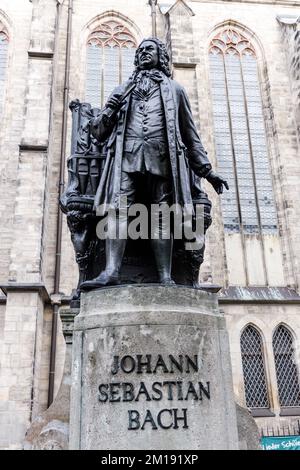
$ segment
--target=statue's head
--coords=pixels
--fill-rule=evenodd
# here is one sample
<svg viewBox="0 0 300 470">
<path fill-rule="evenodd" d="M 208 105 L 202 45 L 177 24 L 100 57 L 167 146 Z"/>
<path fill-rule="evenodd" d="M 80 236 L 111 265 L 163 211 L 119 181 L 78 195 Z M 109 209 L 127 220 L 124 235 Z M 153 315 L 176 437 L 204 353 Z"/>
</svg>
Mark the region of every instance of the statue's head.
<svg viewBox="0 0 300 470">
<path fill-rule="evenodd" d="M 169 67 L 169 56 L 166 47 L 159 39 L 155 38 L 147 38 L 142 41 L 139 46 L 136 52 L 134 64 L 136 68 L 136 70 L 140 70 L 156 68 L 160 70 L 167 76 L 171 75 Z"/>
</svg>

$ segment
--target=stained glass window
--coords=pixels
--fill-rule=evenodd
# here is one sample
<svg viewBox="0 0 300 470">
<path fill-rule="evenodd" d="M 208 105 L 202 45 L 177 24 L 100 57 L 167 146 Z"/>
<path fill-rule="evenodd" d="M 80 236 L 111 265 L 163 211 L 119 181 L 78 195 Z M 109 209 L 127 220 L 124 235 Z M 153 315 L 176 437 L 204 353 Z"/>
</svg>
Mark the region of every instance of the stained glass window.
<svg viewBox="0 0 300 470">
<path fill-rule="evenodd" d="M 261 336 L 257 329 L 251 325 L 248 325 L 244 330 L 241 336 L 240 345 L 241 343 L 241 350 L 243 371 L 245 391 L 246 405 L 249 408 L 269 408 L 269 401 L 267 389 L 266 375 L 265 373 L 263 347 Z"/>
<path fill-rule="evenodd" d="M 284 325 L 279 325 L 275 331 L 273 337 L 273 346 L 278 389 L 280 406 L 285 407 L 300 407 L 300 396 L 299 375 L 295 359 L 295 353 L 292 336 L 289 330 Z"/>
<path fill-rule="evenodd" d="M 126 80 L 130 76 L 133 71 L 134 58 L 137 45 L 135 40 L 132 34 L 126 27 L 114 20 L 103 22 L 89 37 L 87 47 L 86 93 L 86 101 L 97 107 L 103 106 L 108 97 L 115 87 Z"/>
<path fill-rule="evenodd" d="M 219 171 L 228 180 L 230 191 L 224 193 L 222 199 L 222 209 L 225 228 L 226 232 L 238 232 L 242 231 L 246 234 L 271 233 L 277 230 L 277 219 L 273 195 L 264 123 L 256 57 L 253 46 L 245 36 L 228 27 L 219 34 L 212 40 L 209 53 L 213 107 L 214 129 L 217 159 Z"/>
</svg>

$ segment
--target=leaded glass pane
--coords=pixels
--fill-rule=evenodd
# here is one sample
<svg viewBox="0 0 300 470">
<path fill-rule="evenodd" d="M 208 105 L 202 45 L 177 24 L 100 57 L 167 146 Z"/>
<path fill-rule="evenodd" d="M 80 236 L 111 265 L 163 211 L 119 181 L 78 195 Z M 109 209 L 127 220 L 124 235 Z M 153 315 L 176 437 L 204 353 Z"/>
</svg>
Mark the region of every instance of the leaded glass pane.
<svg viewBox="0 0 300 470">
<path fill-rule="evenodd" d="M 213 109 L 215 136 L 215 141 L 218 164 L 218 168 L 220 172 L 228 182 L 231 190 L 224 193 L 221 202 L 222 206 L 223 218 L 225 229 L 231 232 L 235 232 L 239 231 L 239 219 L 236 201 L 236 193 L 233 162 L 232 149 L 230 134 L 228 110 L 225 81 L 223 57 L 220 55 L 214 55 L 210 54 L 210 60 L 211 78 L 213 101 Z"/>
<path fill-rule="evenodd" d="M 101 93 L 102 71 L 102 56 L 103 52 L 101 47 L 100 49 L 97 45 L 88 45 L 87 50 L 87 68 L 86 91 L 86 101 L 90 103 L 94 107 L 101 107 Z"/>
<path fill-rule="evenodd" d="M 120 49 L 117 47 L 104 47 L 104 58 L 105 56 L 104 63 L 104 103 L 112 92 L 115 87 L 119 85 L 120 81 L 120 68 L 119 70 L 120 62 Z"/>
<path fill-rule="evenodd" d="M 273 194 L 272 184 L 268 158 L 267 148 L 261 98 L 257 73 L 257 66 L 256 59 L 252 56 L 242 56 L 242 63 L 245 88 L 245 94 L 247 99 L 248 115 L 251 139 L 253 160 L 254 164 L 258 198 L 261 219 L 262 231 L 266 233 L 277 229 L 277 218 Z"/>
<path fill-rule="evenodd" d="M 228 97 L 231 115 L 233 143 L 235 154 L 239 191 L 243 229 L 245 233 L 258 233 L 258 223 L 257 210 L 255 202 L 255 192 L 251 162 L 247 124 L 247 118 L 244 100 L 243 82 L 242 80 L 240 59 L 238 55 L 226 55 L 225 59 L 228 89 Z"/>
<path fill-rule="evenodd" d="M 126 47 L 122 48 L 122 81 L 126 80 L 130 77 L 133 72 L 134 66 L 134 60 L 135 56 L 136 48 L 124 48 Z"/>
<path fill-rule="evenodd" d="M 245 234 L 258 233 L 269 233 L 277 230 L 277 218 L 273 194 L 271 177 L 269 165 L 260 91 L 257 72 L 257 65 L 254 50 L 248 40 L 241 34 L 228 28 L 212 40 L 210 52 L 210 65 L 216 150 L 219 171 L 228 181 L 231 190 L 224 194 L 222 200 L 222 208 L 225 230 L 230 232 L 239 231 L 241 225 Z M 240 205 L 240 216 L 238 212 L 238 200 Z M 259 215 L 261 224 L 259 225 Z M 229 124 L 229 115 L 231 120 Z"/>
<path fill-rule="evenodd" d="M 136 43 L 134 38 L 128 29 L 114 20 L 110 20 L 100 25 L 98 29 L 92 32 L 88 40 L 86 88 L 86 100 L 90 102 L 93 106 L 102 107 L 115 87 L 127 79 L 133 71 L 134 58 L 136 49 Z"/>
<path fill-rule="evenodd" d="M 242 333 L 240 342 L 241 346 L 242 363 L 245 389 L 246 402 L 247 408 L 269 408 L 269 400 L 268 396 L 264 362 L 262 342 L 260 334 L 253 326 L 249 325 Z"/>
<path fill-rule="evenodd" d="M 277 379 L 279 397 L 280 405 L 284 407 L 291 407 L 300 406 L 300 398 L 299 375 L 295 359 L 295 354 L 292 336 L 288 329 L 281 324 L 276 330 L 273 336 L 273 346 Z"/>
</svg>

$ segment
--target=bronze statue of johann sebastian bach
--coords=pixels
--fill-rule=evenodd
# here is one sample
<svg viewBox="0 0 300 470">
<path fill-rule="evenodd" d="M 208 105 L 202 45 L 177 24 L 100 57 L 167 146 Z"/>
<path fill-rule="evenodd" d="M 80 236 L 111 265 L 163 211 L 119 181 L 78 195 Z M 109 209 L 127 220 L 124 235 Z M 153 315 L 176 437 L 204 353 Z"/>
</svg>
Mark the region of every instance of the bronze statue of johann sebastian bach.
<svg viewBox="0 0 300 470">
<path fill-rule="evenodd" d="M 208 198 L 199 187 L 201 177 L 207 179 L 212 185 L 218 194 L 223 193 L 223 185 L 228 189 L 228 183 L 213 171 L 195 127 L 187 95 L 183 87 L 170 78 L 169 58 L 165 45 L 156 38 L 150 38 L 142 41 L 136 52 L 135 61 L 135 70 L 129 81 L 115 89 L 98 116 L 91 121 L 91 132 L 99 143 L 108 139 L 106 162 L 95 197 L 94 207 L 104 204 L 117 209 L 121 196 L 126 196 L 127 207 L 137 201 L 141 187 L 151 203 L 170 205 L 176 203 L 182 206 L 193 203 L 192 193 L 198 189 L 203 199 Z M 85 281 L 81 286 L 82 290 L 120 283 L 120 272 L 127 239 L 108 239 L 106 241 L 106 267 L 95 279 Z M 171 275 L 172 265 L 172 251 L 173 243 L 172 236 L 165 240 L 163 234 L 164 228 L 162 222 L 159 227 L 159 237 L 150 241 L 156 264 L 159 282 L 165 285 L 175 284 Z M 128 223 L 119 218 L 118 224 Z"/>
</svg>

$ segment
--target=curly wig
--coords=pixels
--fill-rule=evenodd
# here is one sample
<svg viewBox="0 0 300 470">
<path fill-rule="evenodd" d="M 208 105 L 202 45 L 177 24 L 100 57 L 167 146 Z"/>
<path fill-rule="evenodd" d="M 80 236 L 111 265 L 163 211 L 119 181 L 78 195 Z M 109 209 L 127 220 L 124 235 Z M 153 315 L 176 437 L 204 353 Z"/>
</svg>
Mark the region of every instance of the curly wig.
<svg viewBox="0 0 300 470">
<path fill-rule="evenodd" d="M 170 59 L 165 44 L 157 38 L 151 37 L 149 38 L 143 39 L 136 51 L 134 62 L 136 72 L 140 70 L 138 63 L 138 54 L 140 46 L 146 41 L 150 41 L 154 42 L 157 46 L 158 50 L 158 64 L 157 68 L 163 72 L 167 77 L 171 76 L 170 68 L 169 67 L 169 63 Z"/>
</svg>

